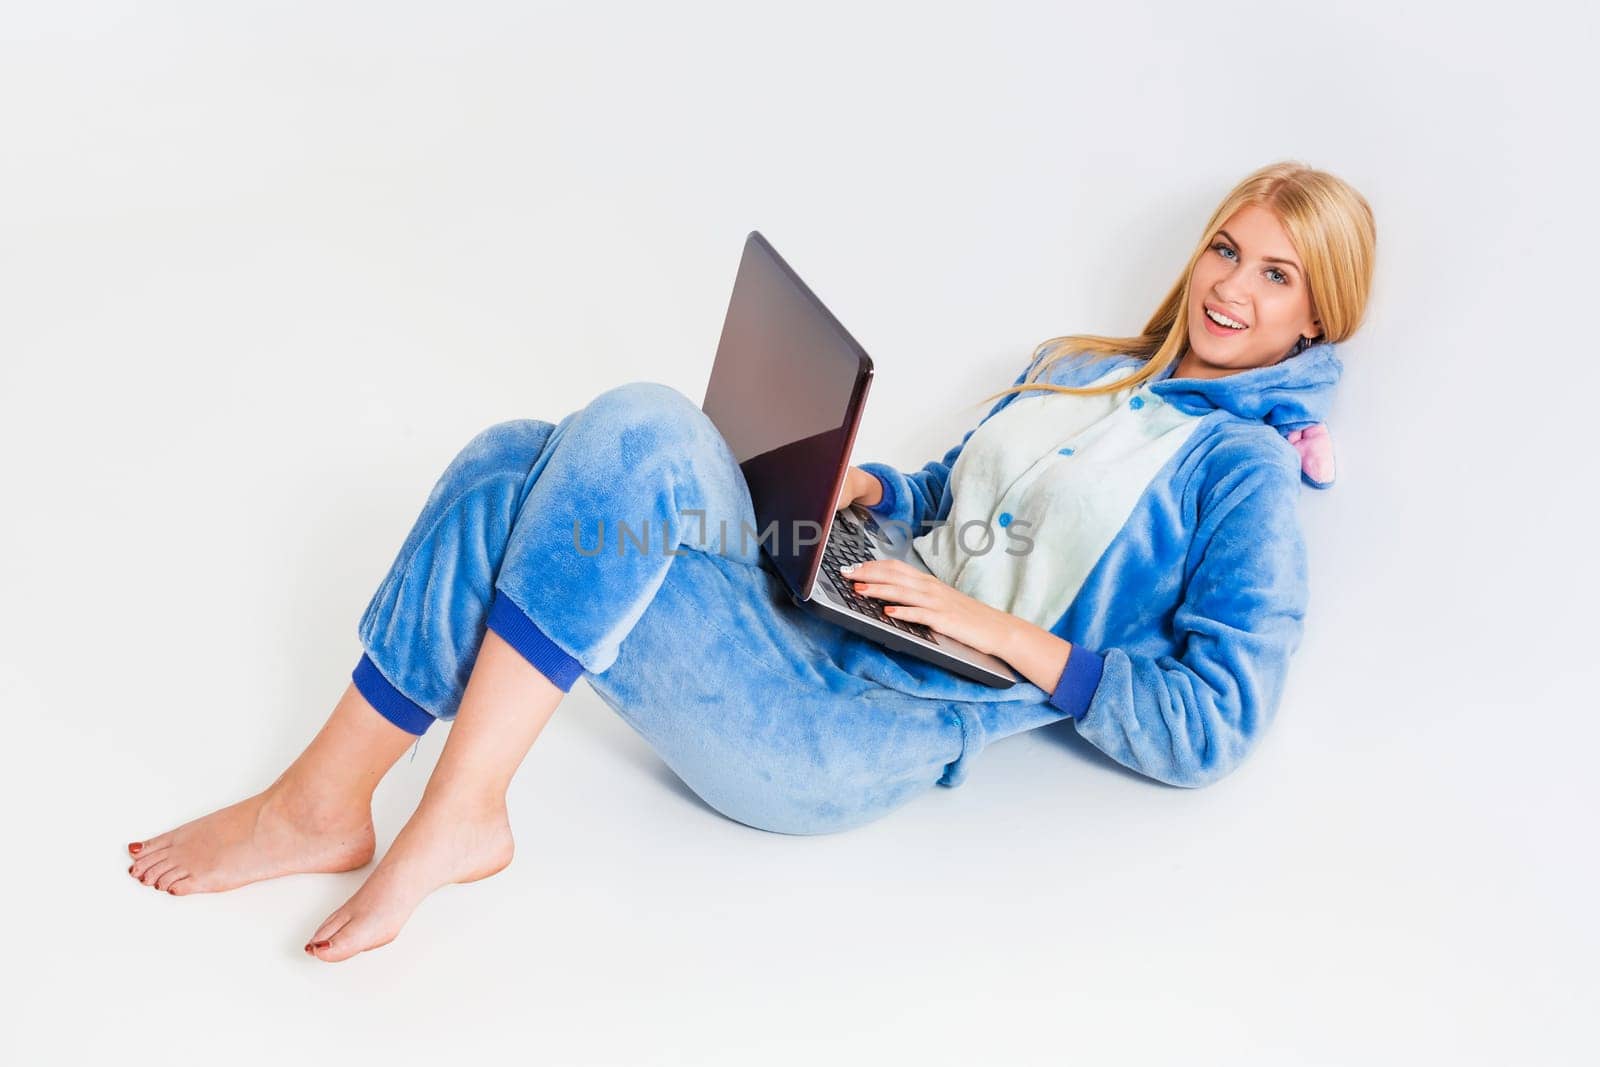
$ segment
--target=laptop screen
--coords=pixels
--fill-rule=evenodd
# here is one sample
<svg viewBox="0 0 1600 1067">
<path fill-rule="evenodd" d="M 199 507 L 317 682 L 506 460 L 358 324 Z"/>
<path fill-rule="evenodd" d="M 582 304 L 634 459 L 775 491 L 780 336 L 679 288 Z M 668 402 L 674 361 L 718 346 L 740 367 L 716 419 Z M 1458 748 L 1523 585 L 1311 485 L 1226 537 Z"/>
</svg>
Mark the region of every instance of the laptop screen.
<svg viewBox="0 0 1600 1067">
<path fill-rule="evenodd" d="M 751 546 L 758 540 L 792 592 L 805 597 L 810 591 L 872 373 L 871 359 L 757 230 L 747 237 L 702 409 L 722 434 L 740 465 L 751 493 L 757 527 L 744 535 Z M 729 538 L 741 536 L 730 519 Z M 713 529 L 720 517 L 706 516 Z"/>
</svg>

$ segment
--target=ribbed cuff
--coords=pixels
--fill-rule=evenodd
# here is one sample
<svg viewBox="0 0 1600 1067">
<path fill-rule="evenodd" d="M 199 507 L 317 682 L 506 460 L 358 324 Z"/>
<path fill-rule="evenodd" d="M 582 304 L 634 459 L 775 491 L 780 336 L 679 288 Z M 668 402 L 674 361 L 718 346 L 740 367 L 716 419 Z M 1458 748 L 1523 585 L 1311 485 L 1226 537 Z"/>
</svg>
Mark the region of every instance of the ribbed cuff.
<svg viewBox="0 0 1600 1067">
<path fill-rule="evenodd" d="M 403 730 L 416 735 L 422 735 L 435 720 L 433 715 L 399 691 L 383 676 L 369 656 L 364 652 L 352 674 L 352 679 L 359 692 L 380 715 Z"/>
<path fill-rule="evenodd" d="M 1082 718 L 1089 706 L 1101 680 L 1104 666 L 1104 656 L 1079 644 L 1073 644 L 1066 664 L 1048 701 L 1053 706 L 1077 720 Z"/>
<path fill-rule="evenodd" d="M 898 494 L 892 480 L 880 469 L 874 469 L 878 464 L 864 464 L 859 468 L 875 477 L 882 487 L 882 497 L 876 505 L 867 505 L 867 510 L 882 520 L 895 518 L 899 500 Z"/>
<path fill-rule="evenodd" d="M 582 664 L 558 646 L 518 607 L 502 592 L 497 589 L 489 610 L 486 626 L 500 636 L 563 692 L 569 691 L 572 685 L 584 671 Z"/>
</svg>

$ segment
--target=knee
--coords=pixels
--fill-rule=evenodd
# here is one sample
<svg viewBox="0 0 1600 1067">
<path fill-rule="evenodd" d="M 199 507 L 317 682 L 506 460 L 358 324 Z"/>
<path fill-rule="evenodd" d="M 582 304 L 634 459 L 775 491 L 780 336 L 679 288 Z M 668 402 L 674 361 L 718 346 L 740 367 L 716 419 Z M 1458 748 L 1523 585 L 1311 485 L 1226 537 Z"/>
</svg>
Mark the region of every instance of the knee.
<svg viewBox="0 0 1600 1067">
<path fill-rule="evenodd" d="M 440 480 L 441 484 L 475 483 L 485 478 L 507 473 L 526 474 L 540 454 L 553 428 L 552 424 L 536 419 L 518 419 L 495 423 L 476 433 L 455 455 Z"/>
<path fill-rule="evenodd" d="M 586 428 L 620 445 L 624 461 L 640 461 L 652 456 L 680 454 L 697 442 L 708 440 L 707 432 L 715 429 L 696 403 L 673 387 L 653 381 L 635 381 L 616 386 L 599 394 L 584 408 L 582 415 Z"/>
</svg>

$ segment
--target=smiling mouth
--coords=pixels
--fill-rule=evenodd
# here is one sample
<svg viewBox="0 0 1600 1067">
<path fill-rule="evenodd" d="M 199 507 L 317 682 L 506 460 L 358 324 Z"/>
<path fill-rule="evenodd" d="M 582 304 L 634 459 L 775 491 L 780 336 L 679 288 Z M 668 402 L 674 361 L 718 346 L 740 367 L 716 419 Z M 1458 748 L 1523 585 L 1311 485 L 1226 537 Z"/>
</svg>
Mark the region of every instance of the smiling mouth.
<svg viewBox="0 0 1600 1067">
<path fill-rule="evenodd" d="M 1203 307 L 1203 313 L 1207 319 L 1223 328 L 1235 331 L 1241 331 L 1249 327 L 1244 324 L 1220 314 L 1207 307 Z"/>
</svg>

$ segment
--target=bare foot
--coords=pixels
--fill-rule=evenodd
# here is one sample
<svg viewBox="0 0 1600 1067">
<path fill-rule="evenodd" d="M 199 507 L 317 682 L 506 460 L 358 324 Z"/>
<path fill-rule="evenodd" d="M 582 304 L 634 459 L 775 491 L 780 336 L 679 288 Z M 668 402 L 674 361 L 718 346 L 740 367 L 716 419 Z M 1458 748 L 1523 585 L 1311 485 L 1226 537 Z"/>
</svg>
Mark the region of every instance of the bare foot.
<svg viewBox="0 0 1600 1067">
<path fill-rule="evenodd" d="M 129 844 L 129 851 L 135 858 L 128 873 L 143 884 L 177 895 L 228 890 L 253 882 L 294 873 L 327 873 L 351 870 L 369 863 L 375 851 L 375 836 L 370 813 L 370 799 L 319 794 L 286 775 L 262 792 L 147 841 Z"/>
<path fill-rule="evenodd" d="M 446 884 L 473 882 L 496 874 L 510 863 L 515 848 L 503 799 L 467 803 L 450 800 L 431 800 L 427 795 L 363 886 L 320 925 L 304 949 L 323 961 L 336 962 L 392 941 L 418 905 L 429 893 Z"/>
</svg>

